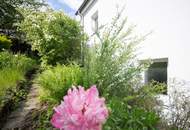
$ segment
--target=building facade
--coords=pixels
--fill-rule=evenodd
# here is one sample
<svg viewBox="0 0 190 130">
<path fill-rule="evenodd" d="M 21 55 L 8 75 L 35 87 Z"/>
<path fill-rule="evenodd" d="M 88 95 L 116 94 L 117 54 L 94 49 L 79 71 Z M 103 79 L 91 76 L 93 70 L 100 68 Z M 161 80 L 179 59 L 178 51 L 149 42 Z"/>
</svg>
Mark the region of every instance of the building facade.
<svg viewBox="0 0 190 130">
<path fill-rule="evenodd" d="M 99 26 L 104 25 L 110 22 L 117 12 L 118 8 L 126 7 L 122 14 L 125 18 L 127 15 L 129 23 L 137 25 L 136 30 L 137 34 L 144 34 L 152 32 L 142 44 L 140 51 L 139 59 L 144 60 L 148 59 L 152 59 L 153 63 L 143 76 L 144 76 L 144 82 L 147 82 L 152 79 L 163 82 L 166 82 L 168 85 L 168 91 L 170 91 L 170 82 L 174 79 L 185 82 L 184 86 L 180 88 L 181 90 L 190 91 L 190 57 L 190 7 L 190 0 L 84 0 L 84 1 L 76 13 L 80 18 L 81 23 L 84 27 L 84 31 L 90 36 L 97 30 Z"/>
</svg>

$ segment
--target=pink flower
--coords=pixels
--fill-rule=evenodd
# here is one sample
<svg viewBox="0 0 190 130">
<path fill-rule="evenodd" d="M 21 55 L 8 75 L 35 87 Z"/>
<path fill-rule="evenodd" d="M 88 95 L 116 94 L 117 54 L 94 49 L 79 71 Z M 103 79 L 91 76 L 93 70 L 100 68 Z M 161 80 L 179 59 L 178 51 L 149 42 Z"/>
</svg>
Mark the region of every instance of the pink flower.
<svg viewBox="0 0 190 130">
<path fill-rule="evenodd" d="M 54 107 L 55 112 L 51 120 L 52 125 L 57 128 L 61 130 L 101 130 L 102 128 L 102 124 L 105 123 L 105 122 L 108 117 L 108 110 L 106 107 L 104 98 L 99 98 L 99 94 L 97 89 L 96 86 L 92 86 L 92 87 L 85 91 L 84 88 L 79 86 L 78 89 L 74 86 L 73 89 L 68 89 L 68 93 L 64 98 L 64 102 L 61 102 L 61 104 L 55 108 Z"/>
</svg>

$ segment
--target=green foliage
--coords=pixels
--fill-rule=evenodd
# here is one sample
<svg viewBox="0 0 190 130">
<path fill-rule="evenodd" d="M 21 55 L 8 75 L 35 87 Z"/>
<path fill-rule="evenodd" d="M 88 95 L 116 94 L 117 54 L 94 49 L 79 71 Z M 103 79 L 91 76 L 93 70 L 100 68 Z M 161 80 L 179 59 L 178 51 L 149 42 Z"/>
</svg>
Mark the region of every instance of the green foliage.
<svg viewBox="0 0 190 130">
<path fill-rule="evenodd" d="M 0 35 L 0 51 L 5 50 L 11 49 L 10 48 L 12 43 L 13 42 L 4 35 Z"/>
<path fill-rule="evenodd" d="M 36 9 L 42 6 L 43 4 L 44 6 L 43 1 L 37 0 L 1 0 L 0 3 L 0 28 L 3 29 L 11 29 L 16 28 L 13 26 L 15 26 L 14 24 L 19 21 L 20 21 L 24 18 L 21 13 L 18 9 L 19 8 L 23 7 L 25 8 Z"/>
<path fill-rule="evenodd" d="M 66 93 L 68 89 L 73 85 L 82 85 L 86 87 L 96 84 L 100 92 L 101 96 L 104 96 L 110 109 L 110 117 L 104 126 L 104 130 L 155 130 L 157 124 L 159 120 L 158 116 L 154 110 L 155 104 L 155 95 L 161 91 L 162 87 L 154 83 L 146 85 L 141 85 L 141 72 L 150 64 L 146 63 L 139 63 L 135 52 L 138 44 L 146 37 L 139 37 L 133 34 L 134 27 L 132 26 L 126 28 L 125 23 L 127 19 L 118 23 L 118 19 L 120 19 L 120 13 L 118 16 L 114 18 L 114 20 L 110 27 L 105 27 L 105 29 L 98 32 L 95 39 L 96 43 L 92 47 L 88 48 L 87 47 L 83 48 L 85 51 L 84 67 L 82 69 L 78 66 L 74 65 L 68 66 L 63 66 L 59 65 L 55 67 L 48 69 L 41 73 L 37 79 L 37 81 L 42 88 L 41 93 L 41 99 L 46 101 L 50 104 L 48 108 L 47 113 L 42 113 L 40 120 L 40 125 L 42 128 L 49 125 L 49 119 L 51 118 L 52 110 L 52 104 L 58 103 Z M 127 29 L 126 31 L 123 29 Z"/>
<path fill-rule="evenodd" d="M 23 80 L 24 78 L 23 74 L 18 70 L 15 68 L 5 68 L 7 69 L 0 70 L 0 75 L 1 73 L 0 78 L 0 104 L 1 104 L 3 100 L 2 100 L 5 96 L 6 98 L 6 91 L 10 89 L 15 89 L 16 85 L 19 80 Z"/>
<path fill-rule="evenodd" d="M 147 84 L 145 84 L 144 89 L 148 89 L 145 91 L 147 91 L 151 92 L 155 94 L 155 93 L 158 94 L 166 94 L 167 92 L 167 84 L 165 83 L 161 83 L 153 80 Z"/>
<path fill-rule="evenodd" d="M 52 129 L 52 125 L 50 124 L 50 120 L 53 113 L 53 107 L 57 104 L 62 100 L 63 100 L 63 96 L 65 96 L 68 90 L 68 89 L 72 87 L 72 85 L 79 86 L 77 85 L 82 85 L 83 80 L 82 76 L 83 76 L 82 70 L 79 66 L 75 64 L 72 64 L 67 66 L 63 65 L 58 65 L 54 67 L 50 67 L 48 68 L 40 74 L 38 76 L 36 79 L 36 82 L 41 86 L 40 95 L 40 99 L 45 107 L 46 109 L 41 112 L 39 116 L 37 129 L 42 130 L 49 129 L 47 128 Z"/>
<path fill-rule="evenodd" d="M 91 48 L 85 48 L 84 81 L 84 86 L 89 86 L 93 84 L 97 84 L 100 94 L 106 97 L 107 103 L 111 110 L 110 112 L 110 116 L 107 122 L 104 127 L 105 130 L 140 130 L 142 129 L 147 130 L 151 129 L 152 130 L 156 129 L 156 126 L 159 120 L 158 115 L 154 112 L 155 102 L 155 96 L 159 90 L 157 87 L 153 87 L 153 85 L 142 85 L 141 80 L 142 82 L 141 76 L 142 72 L 149 66 L 149 63 L 142 62 L 138 62 L 136 50 L 139 44 L 144 40 L 146 36 L 138 36 L 134 34 L 134 26 L 126 26 L 127 18 L 121 20 L 121 14 L 118 14 L 113 20 L 110 26 L 105 26 L 94 36 L 95 42 Z"/>
<path fill-rule="evenodd" d="M 53 109 L 55 105 L 56 104 L 48 104 L 47 108 L 40 113 L 38 123 L 39 121 L 37 128 L 37 130 L 42 130 L 53 129 L 53 128 L 50 122 L 51 119 L 53 114 Z"/>
<path fill-rule="evenodd" d="M 14 55 L 10 53 L 5 51 L 6 52 L 1 52 L 0 55 L 0 69 L 9 68 L 9 69 L 13 68 L 19 70 L 19 71 L 24 73 L 31 69 L 32 68 L 33 68 L 36 63 L 35 61 L 29 58 L 24 55 L 20 54 L 16 54 Z"/>
<path fill-rule="evenodd" d="M 26 33 L 27 38 L 30 43 L 31 43 L 32 47 L 33 50 L 37 50 L 38 51 L 40 56 L 41 56 L 42 64 L 45 64 L 56 65 L 57 63 L 64 64 L 68 63 L 68 61 L 78 60 L 80 58 L 81 48 L 81 44 L 83 36 L 81 33 L 81 29 L 79 23 L 62 12 L 55 11 L 49 10 L 45 12 L 32 12 L 31 14 L 30 10 L 26 10 L 24 14 L 26 16 L 25 19 L 20 25 L 21 30 Z"/>
<path fill-rule="evenodd" d="M 63 96 L 66 95 L 68 89 L 73 85 L 81 85 L 82 83 L 82 72 L 81 68 L 77 65 L 73 65 L 65 66 L 58 65 L 58 66 L 51 68 L 48 69 L 43 72 L 38 76 L 37 81 L 40 84 L 41 88 L 41 99 L 46 101 L 59 102 L 61 99 L 62 101 Z"/>
<path fill-rule="evenodd" d="M 122 97 L 126 95 L 131 92 L 134 86 L 138 87 L 140 80 L 140 76 L 141 72 L 145 69 L 146 64 L 139 64 L 135 52 L 139 43 L 144 40 L 145 36 L 141 37 L 138 36 L 133 33 L 134 29 L 134 26 L 125 27 L 127 19 L 122 20 L 119 13 L 114 19 L 110 26 L 105 27 L 96 34 L 98 40 L 96 40 L 95 46 L 91 47 L 92 48 L 87 48 L 86 52 L 85 65 L 85 86 L 89 86 L 92 84 L 97 84 L 101 93 L 105 96 L 117 96 Z M 110 95 L 104 95 L 108 93 Z"/>
<path fill-rule="evenodd" d="M 1 52 L 0 55 L 0 90 L 0 106 L 2 106 L 6 100 L 7 98 L 7 92 L 10 91 L 16 92 L 17 91 L 16 88 L 17 84 L 20 80 L 24 80 L 25 79 L 24 76 L 26 73 L 28 71 L 34 67 L 35 65 L 35 61 L 31 60 L 33 59 L 28 58 L 25 56 L 20 54 L 16 55 L 14 55 L 8 52 Z"/>
<path fill-rule="evenodd" d="M 110 116 L 105 125 L 104 124 L 104 129 L 107 130 L 151 130 L 155 130 L 155 126 L 159 120 L 158 116 L 153 112 L 150 112 L 145 110 L 141 108 L 135 107 L 132 108 L 130 107 L 124 102 L 119 99 L 115 98 L 112 98 L 109 102 L 109 106 L 111 109 Z"/>
</svg>

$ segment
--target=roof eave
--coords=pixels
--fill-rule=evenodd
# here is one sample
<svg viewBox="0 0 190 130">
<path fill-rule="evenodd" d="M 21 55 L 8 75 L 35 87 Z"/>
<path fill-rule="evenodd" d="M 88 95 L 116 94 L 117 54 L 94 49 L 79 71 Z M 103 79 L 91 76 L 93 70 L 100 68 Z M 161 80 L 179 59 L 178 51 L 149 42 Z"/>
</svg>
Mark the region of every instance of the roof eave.
<svg viewBox="0 0 190 130">
<path fill-rule="evenodd" d="M 75 15 L 77 15 L 82 12 L 82 11 L 88 3 L 90 0 L 84 0 L 84 1 L 76 12 Z"/>
</svg>

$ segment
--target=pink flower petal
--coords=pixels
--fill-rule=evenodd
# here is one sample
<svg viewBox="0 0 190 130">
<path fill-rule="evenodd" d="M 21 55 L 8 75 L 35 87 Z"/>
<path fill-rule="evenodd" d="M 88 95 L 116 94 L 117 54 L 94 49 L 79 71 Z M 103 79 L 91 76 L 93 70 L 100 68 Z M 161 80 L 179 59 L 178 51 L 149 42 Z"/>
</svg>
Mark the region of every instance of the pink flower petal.
<svg viewBox="0 0 190 130">
<path fill-rule="evenodd" d="M 108 110 L 106 107 L 104 98 L 99 98 L 99 94 L 97 89 L 95 85 L 85 91 L 83 87 L 79 86 L 78 89 L 74 86 L 70 89 L 69 89 L 67 94 L 64 98 L 64 102 L 61 102 L 61 104 L 55 108 L 54 107 L 55 112 L 52 117 L 51 122 L 53 126 L 60 129 L 61 130 L 101 130 L 102 128 L 102 124 L 105 123 L 105 122 L 108 117 Z"/>
</svg>

